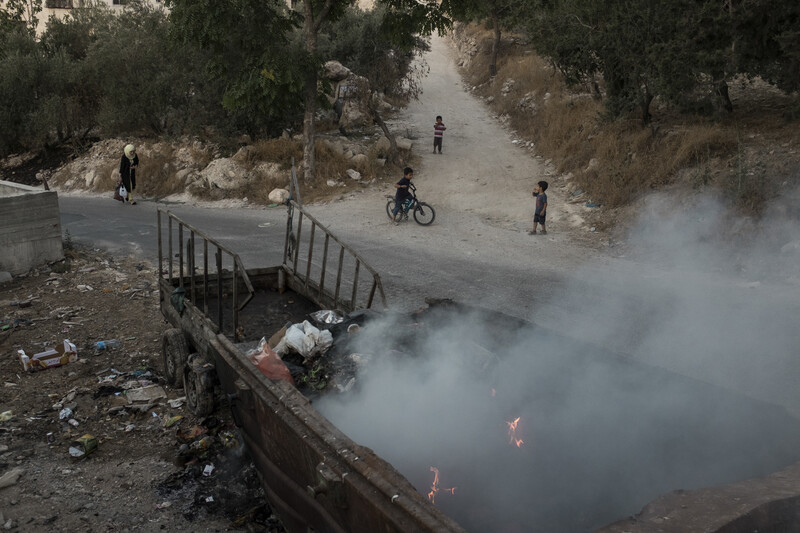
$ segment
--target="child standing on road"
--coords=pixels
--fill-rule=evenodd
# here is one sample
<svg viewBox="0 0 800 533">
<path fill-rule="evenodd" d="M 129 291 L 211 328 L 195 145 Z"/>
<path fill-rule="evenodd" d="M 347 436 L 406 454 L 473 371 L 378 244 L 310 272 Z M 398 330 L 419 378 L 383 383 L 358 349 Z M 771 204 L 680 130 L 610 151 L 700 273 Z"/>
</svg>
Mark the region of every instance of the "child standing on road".
<svg viewBox="0 0 800 533">
<path fill-rule="evenodd" d="M 398 225 L 397 216 L 406 201 L 410 197 L 409 188 L 413 175 L 413 170 L 409 167 L 404 168 L 404 177 L 395 184 L 395 188 L 397 189 L 395 197 L 395 205 L 392 214 L 392 220 L 394 225 Z"/>
<path fill-rule="evenodd" d="M 539 181 L 536 188 L 534 188 L 532 194 L 536 199 L 536 204 L 532 231 L 529 232 L 529 235 L 537 235 L 537 224 L 541 224 L 542 229 L 541 234 L 546 235 L 547 233 L 545 224 L 546 218 L 547 200 L 547 196 L 545 193 L 548 187 L 548 183 L 545 181 Z"/>
<path fill-rule="evenodd" d="M 435 131 L 434 134 L 434 142 L 433 153 L 436 153 L 438 146 L 438 153 L 441 154 L 442 150 L 443 133 L 446 129 L 446 128 L 442 121 L 442 116 L 436 116 L 436 122 L 434 126 Z"/>
</svg>

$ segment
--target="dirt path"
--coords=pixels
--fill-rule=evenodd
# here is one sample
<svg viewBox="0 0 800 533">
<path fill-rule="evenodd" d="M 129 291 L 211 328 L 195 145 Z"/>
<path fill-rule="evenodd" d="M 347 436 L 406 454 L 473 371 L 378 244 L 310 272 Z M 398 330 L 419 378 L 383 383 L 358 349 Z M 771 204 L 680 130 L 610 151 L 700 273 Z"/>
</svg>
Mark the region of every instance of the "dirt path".
<svg viewBox="0 0 800 533">
<path fill-rule="evenodd" d="M 441 266 L 456 265 L 465 259 L 477 264 L 498 265 L 528 280 L 534 275 L 551 279 L 572 270 L 597 254 L 608 236 L 589 232 L 580 214 L 582 206 L 568 203 L 565 182 L 535 154 L 514 141 L 513 133 L 507 131 L 482 102 L 466 90 L 455 63 L 454 51 L 446 39 L 433 37 L 431 51 L 423 56 L 431 71 L 422 82 L 423 93 L 388 124 L 395 133 L 414 139 L 413 151 L 418 160 L 413 164 L 419 197 L 436 208 L 436 220 L 432 226 L 422 227 L 412 223 L 394 227 L 384 213 L 385 195 L 394 193 L 393 183 L 402 176 L 398 168 L 397 178 L 346 199 L 344 210 L 341 202 L 309 206 L 330 228 L 340 232 L 356 232 L 378 242 L 380 246 L 410 246 L 434 257 Z M 548 235 L 530 236 L 534 203 L 531 193 L 534 184 L 543 179 L 548 181 Z M 436 115 L 442 115 L 446 127 L 443 155 L 432 154 L 433 126 Z M 526 313 L 530 299 L 520 296 L 507 305 Z M 384 274 L 391 277 L 407 267 L 398 265 L 396 273 L 390 268 Z"/>
<path fill-rule="evenodd" d="M 401 132 L 407 129 L 416 140 L 414 150 L 422 159 L 417 179 L 427 196 L 440 205 L 489 217 L 493 223 L 508 229 L 528 230 L 533 208 L 532 189 L 540 179 L 548 180 L 553 186 L 549 192 L 553 199 L 548 218 L 561 235 L 574 226 L 565 223 L 574 213 L 574 206 L 560 202 L 562 181 L 553 176 L 553 171 L 520 143 L 515 145 L 515 137 L 503 127 L 482 102 L 467 91 L 455 64 L 455 52 L 444 38 L 433 37 L 430 51 L 425 57 L 431 71 L 423 83 L 423 92 L 418 101 L 412 103 L 395 124 Z M 444 154 L 432 154 L 433 125 L 436 115 L 442 115 L 447 129 L 444 135 Z"/>
</svg>

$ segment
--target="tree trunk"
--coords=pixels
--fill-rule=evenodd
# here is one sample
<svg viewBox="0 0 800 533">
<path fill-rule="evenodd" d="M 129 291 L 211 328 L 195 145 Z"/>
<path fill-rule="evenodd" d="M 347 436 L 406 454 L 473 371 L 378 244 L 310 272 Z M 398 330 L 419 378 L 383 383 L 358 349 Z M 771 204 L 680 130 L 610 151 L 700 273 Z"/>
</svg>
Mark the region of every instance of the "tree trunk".
<svg viewBox="0 0 800 533">
<path fill-rule="evenodd" d="M 310 0 L 304 1 L 305 9 L 305 16 L 304 27 L 306 51 L 309 57 L 309 70 L 306 75 L 304 101 L 305 107 L 303 125 L 303 162 L 304 170 L 303 177 L 306 184 L 312 183 L 315 178 L 315 120 L 317 88 L 317 72 L 314 66 L 314 58 L 316 54 L 317 42 L 317 35 L 314 27 L 313 10 Z"/>
<path fill-rule="evenodd" d="M 733 112 L 733 105 L 730 99 L 729 95 L 728 86 L 724 79 L 719 82 L 715 88 L 715 93 L 718 99 L 718 105 L 724 109 L 729 112 Z"/>
<path fill-rule="evenodd" d="M 602 98 L 602 93 L 599 86 L 598 82 L 592 78 L 591 83 L 592 91 L 592 95 L 593 99 L 597 100 L 601 100 Z"/>
<path fill-rule="evenodd" d="M 390 151 L 389 158 L 392 163 L 400 167 L 405 166 L 405 161 L 399 157 L 399 151 L 398 151 L 395 137 L 388 128 L 377 110 L 373 110 L 372 112 L 374 120 L 379 126 L 390 143 Z"/>
<path fill-rule="evenodd" d="M 643 125 L 649 124 L 652 117 L 649 111 L 649 107 L 653 99 L 653 95 L 649 93 L 649 90 L 645 90 L 645 92 L 642 96 L 641 101 L 641 110 L 642 114 L 641 116 Z"/>
<path fill-rule="evenodd" d="M 303 125 L 303 160 L 304 172 L 303 177 L 306 184 L 313 182 L 315 177 L 315 128 L 316 94 L 317 77 L 316 72 L 307 74 L 305 92 L 305 107 Z"/>
<path fill-rule="evenodd" d="M 497 14 L 493 13 L 492 15 L 494 34 L 492 45 L 489 69 L 490 67 L 490 76 L 494 78 L 497 74 L 497 60 L 501 36 L 501 32 L 499 20 Z"/>
</svg>

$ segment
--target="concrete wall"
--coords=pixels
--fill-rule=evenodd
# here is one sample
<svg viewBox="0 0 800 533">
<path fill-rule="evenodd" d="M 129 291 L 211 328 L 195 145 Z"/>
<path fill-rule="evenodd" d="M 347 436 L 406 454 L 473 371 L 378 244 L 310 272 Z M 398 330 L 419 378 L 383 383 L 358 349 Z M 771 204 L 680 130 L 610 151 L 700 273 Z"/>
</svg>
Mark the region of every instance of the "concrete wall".
<svg viewBox="0 0 800 533">
<path fill-rule="evenodd" d="M 34 267 L 50 261 L 59 260 L 64 258 L 60 221 L 60 214 L 57 193 L 53 191 L 47 191 L 6 181 L 0 181 L 0 271 L 6 271 L 14 275 L 22 274 Z"/>
</svg>

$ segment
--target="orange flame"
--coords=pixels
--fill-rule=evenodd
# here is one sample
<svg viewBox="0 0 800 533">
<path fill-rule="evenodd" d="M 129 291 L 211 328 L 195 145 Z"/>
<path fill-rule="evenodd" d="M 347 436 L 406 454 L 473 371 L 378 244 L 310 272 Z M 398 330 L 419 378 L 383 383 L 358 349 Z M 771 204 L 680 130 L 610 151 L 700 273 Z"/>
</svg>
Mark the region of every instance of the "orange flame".
<svg viewBox="0 0 800 533">
<path fill-rule="evenodd" d="M 512 422 L 505 422 L 509 425 L 508 433 L 510 440 L 510 444 L 514 444 L 518 447 L 521 447 L 525 442 L 521 439 L 516 439 L 516 432 L 517 426 L 521 418 L 522 417 L 518 417 Z"/>
<path fill-rule="evenodd" d="M 435 503 L 435 498 L 437 493 L 441 490 L 449 493 L 453 495 L 456 488 L 457 487 L 439 489 L 439 472 L 438 468 L 431 466 L 430 469 L 434 474 L 434 479 L 431 488 L 431 490 L 428 494 L 428 498 L 431 503 Z"/>
</svg>

